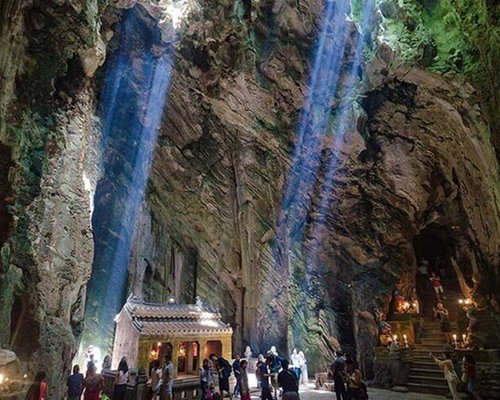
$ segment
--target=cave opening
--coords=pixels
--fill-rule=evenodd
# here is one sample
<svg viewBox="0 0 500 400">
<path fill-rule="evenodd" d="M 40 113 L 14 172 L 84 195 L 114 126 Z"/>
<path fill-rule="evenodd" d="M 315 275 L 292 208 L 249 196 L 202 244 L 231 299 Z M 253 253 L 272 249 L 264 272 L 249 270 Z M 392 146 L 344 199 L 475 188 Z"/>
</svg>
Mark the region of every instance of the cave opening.
<svg viewBox="0 0 500 400">
<path fill-rule="evenodd" d="M 451 228 L 440 226 L 428 226 L 417 235 L 413 241 L 414 250 L 418 265 L 420 266 L 427 261 L 428 276 L 423 275 L 417 271 L 416 287 L 418 295 L 422 304 L 421 312 L 425 318 L 432 318 L 432 310 L 436 305 L 436 297 L 429 278 L 433 272 L 440 278 L 445 292 L 444 299 L 447 307 L 451 313 L 456 308 L 447 306 L 456 297 L 458 298 L 461 294 L 458 278 L 453 266 L 453 257 L 455 250 L 456 241 L 452 234 Z"/>
</svg>

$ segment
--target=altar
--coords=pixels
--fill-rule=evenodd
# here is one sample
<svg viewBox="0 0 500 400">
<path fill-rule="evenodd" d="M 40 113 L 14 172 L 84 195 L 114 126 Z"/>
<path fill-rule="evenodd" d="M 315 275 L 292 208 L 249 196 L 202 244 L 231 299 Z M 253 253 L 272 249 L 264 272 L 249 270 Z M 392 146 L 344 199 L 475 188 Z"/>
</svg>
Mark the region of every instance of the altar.
<svg viewBox="0 0 500 400">
<path fill-rule="evenodd" d="M 165 355 L 170 354 L 174 365 L 174 377 L 185 375 L 197 375 L 203 359 L 207 357 L 212 353 L 230 360 L 232 351 L 232 328 L 223 322 L 219 313 L 207 305 L 198 300 L 196 304 L 159 303 L 148 303 L 131 296 L 115 319 L 116 325 L 113 353 L 113 368 L 117 368 L 119 362 L 122 357 L 127 356 L 129 367 L 143 368 L 149 372 L 155 360 L 159 360 L 163 364 Z"/>
</svg>

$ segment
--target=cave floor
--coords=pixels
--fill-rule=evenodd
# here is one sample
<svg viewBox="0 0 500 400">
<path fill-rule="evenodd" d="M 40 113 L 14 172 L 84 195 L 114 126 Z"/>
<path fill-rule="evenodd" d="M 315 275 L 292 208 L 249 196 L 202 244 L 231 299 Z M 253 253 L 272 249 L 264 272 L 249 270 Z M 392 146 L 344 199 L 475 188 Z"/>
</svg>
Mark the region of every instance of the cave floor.
<svg viewBox="0 0 500 400">
<path fill-rule="evenodd" d="M 447 397 L 418 393 L 402 393 L 381 389 L 369 388 L 369 400 L 374 400 L 443 400 Z M 300 393 L 300 400 L 336 400 L 335 393 L 331 392 L 314 390 L 314 388 L 301 388 Z M 252 400 L 258 400 L 260 395 L 253 393 L 252 396 Z"/>
<path fill-rule="evenodd" d="M 419 393 L 405 393 L 393 392 L 388 390 L 369 388 L 369 400 L 423 400 L 421 399 L 429 400 L 442 400 L 447 398 L 445 397 Z M 300 393 L 301 400 L 332 400 L 336 399 L 335 394 L 331 392 L 312 390 L 314 389 L 306 389 Z"/>
</svg>

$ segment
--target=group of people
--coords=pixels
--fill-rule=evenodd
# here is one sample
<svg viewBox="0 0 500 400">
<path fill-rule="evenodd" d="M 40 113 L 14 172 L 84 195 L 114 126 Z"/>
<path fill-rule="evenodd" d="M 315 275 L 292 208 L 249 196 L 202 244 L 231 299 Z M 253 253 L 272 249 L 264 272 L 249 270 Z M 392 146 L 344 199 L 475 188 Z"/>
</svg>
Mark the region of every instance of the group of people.
<svg viewBox="0 0 500 400">
<path fill-rule="evenodd" d="M 292 400 L 299 399 L 299 377 L 292 364 L 291 368 L 288 360 L 279 356 L 274 346 L 273 346 L 265 358 L 260 354 L 256 366 L 256 375 L 258 384 L 261 390 L 261 400 L 277 400 L 280 392 L 283 400 L 287 399 Z"/>
<path fill-rule="evenodd" d="M 330 368 L 334 383 L 334 389 L 337 400 L 364 400 L 368 399 L 367 387 L 362 380 L 362 375 L 354 359 L 349 354 L 345 354 L 341 351 L 336 351 L 335 355 L 336 357 Z"/>
<path fill-rule="evenodd" d="M 151 383 L 150 386 L 150 396 L 151 400 L 156 400 L 158 397 L 162 400 L 172 400 L 173 396 L 174 367 L 172 361 L 171 356 L 169 353 L 164 356 L 164 363 L 162 367 L 160 360 L 155 360 L 152 365 L 150 372 Z"/>
<path fill-rule="evenodd" d="M 445 353 L 445 357 L 444 360 L 438 360 L 431 352 L 430 355 L 436 363 L 443 371 L 445 380 L 446 380 L 453 400 L 459 400 L 462 398 L 459 393 L 458 387 L 461 381 L 464 384 L 469 395 L 476 400 L 480 400 L 481 398 L 476 389 L 476 364 L 474 358 L 470 355 L 464 355 L 462 362 L 462 376 L 459 378 L 454 366 L 454 364 L 451 358 L 451 353 Z"/>
<path fill-rule="evenodd" d="M 265 356 L 259 355 L 255 367 L 255 373 L 258 387 L 261 391 L 261 400 L 275 400 L 281 395 L 282 399 L 294 400 L 299 398 L 298 392 L 301 379 L 307 379 L 307 365 L 304 353 L 294 349 L 291 355 L 291 365 L 287 359 L 279 356 L 274 345 Z M 236 355 L 232 364 L 222 357 L 212 354 L 204 360 L 200 369 L 201 400 L 214 400 L 222 398 L 227 395 L 231 399 L 240 396 L 241 400 L 250 400 L 250 388 L 248 374 L 249 360 L 243 359 Z M 229 387 L 229 378 L 233 372 L 236 382 L 233 392 Z M 218 380 L 218 391 L 216 387 L 216 376 Z"/>
</svg>

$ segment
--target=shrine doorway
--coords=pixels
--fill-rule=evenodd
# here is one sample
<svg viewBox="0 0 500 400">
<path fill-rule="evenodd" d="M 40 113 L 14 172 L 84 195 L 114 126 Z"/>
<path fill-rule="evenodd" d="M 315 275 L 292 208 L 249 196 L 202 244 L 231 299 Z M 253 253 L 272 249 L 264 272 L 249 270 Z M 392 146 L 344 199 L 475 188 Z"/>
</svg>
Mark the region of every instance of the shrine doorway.
<svg viewBox="0 0 500 400">
<path fill-rule="evenodd" d="M 208 358 L 210 354 L 214 354 L 218 356 L 218 357 L 222 356 L 222 342 L 220 341 L 207 341 L 205 347 L 204 358 Z"/>
</svg>

